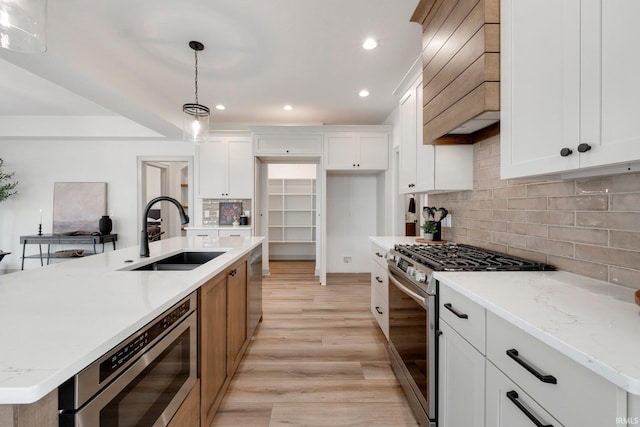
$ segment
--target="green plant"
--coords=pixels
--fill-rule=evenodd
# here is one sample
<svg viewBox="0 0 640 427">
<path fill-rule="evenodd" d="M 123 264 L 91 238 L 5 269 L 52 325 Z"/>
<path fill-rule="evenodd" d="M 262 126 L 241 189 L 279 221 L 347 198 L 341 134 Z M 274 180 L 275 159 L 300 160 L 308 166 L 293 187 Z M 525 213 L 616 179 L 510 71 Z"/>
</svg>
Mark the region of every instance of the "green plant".
<svg viewBox="0 0 640 427">
<path fill-rule="evenodd" d="M 438 231 L 437 223 L 432 221 L 425 221 L 422 226 L 424 233 L 428 234 L 432 234 Z"/>
<path fill-rule="evenodd" d="M 1 157 L 0 159 L 0 202 L 4 200 L 17 194 L 17 190 L 14 189 L 18 186 L 18 181 L 11 181 L 15 173 L 6 173 L 2 170 L 4 161 Z"/>
</svg>

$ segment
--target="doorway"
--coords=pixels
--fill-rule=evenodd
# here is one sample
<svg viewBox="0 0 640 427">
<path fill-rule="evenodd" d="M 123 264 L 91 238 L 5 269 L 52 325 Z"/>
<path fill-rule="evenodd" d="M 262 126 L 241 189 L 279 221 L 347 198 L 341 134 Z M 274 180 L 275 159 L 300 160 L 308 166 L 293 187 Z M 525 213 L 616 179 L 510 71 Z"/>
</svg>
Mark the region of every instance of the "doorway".
<svg viewBox="0 0 640 427">
<path fill-rule="evenodd" d="M 138 156 L 138 214 L 137 218 L 141 218 L 145 207 L 150 200 L 161 195 L 172 197 L 180 202 L 193 223 L 194 211 L 189 208 L 194 206 L 193 199 L 193 158 L 186 156 Z M 146 221 L 147 227 L 151 227 L 156 240 L 187 235 L 178 213 L 174 206 L 168 202 L 160 202 L 153 206 Z"/>
<path fill-rule="evenodd" d="M 290 261 L 311 261 L 315 264 L 314 273 L 322 283 L 322 234 L 321 211 L 322 169 L 319 158 L 279 158 L 261 157 L 256 159 L 256 207 L 256 214 L 259 219 L 256 223 L 256 235 L 266 236 L 267 242 L 263 251 L 263 262 L 264 273 L 268 274 L 271 262 Z"/>
</svg>

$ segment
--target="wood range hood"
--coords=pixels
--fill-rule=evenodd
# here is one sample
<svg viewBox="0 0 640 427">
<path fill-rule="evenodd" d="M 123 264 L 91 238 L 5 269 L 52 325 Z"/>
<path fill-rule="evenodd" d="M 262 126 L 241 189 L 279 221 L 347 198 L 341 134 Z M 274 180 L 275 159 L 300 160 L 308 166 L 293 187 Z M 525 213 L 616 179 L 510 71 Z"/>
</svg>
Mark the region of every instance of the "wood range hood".
<svg viewBox="0 0 640 427">
<path fill-rule="evenodd" d="M 472 143 L 499 132 L 500 96 L 500 7 L 499 0 L 420 0 L 410 20 L 422 25 L 423 33 L 422 45 L 423 79 L 423 144 Z"/>
</svg>

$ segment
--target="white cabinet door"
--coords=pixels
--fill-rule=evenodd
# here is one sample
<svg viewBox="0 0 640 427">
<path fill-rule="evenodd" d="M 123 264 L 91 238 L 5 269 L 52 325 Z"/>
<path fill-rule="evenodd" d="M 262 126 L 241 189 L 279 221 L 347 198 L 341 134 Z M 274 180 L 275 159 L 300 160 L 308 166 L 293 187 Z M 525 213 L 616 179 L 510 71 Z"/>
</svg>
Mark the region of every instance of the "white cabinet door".
<svg viewBox="0 0 640 427">
<path fill-rule="evenodd" d="M 325 134 L 324 141 L 324 157 L 326 170 L 386 170 L 388 167 L 388 147 L 389 141 L 388 134 L 384 133 L 356 133 L 344 132 L 342 133 L 335 133 Z"/>
<path fill-rule="evenodd" d="M 227 154 L 227 142 L 221 139 L 219 140 L 211 140 L 205 143 L 198 144 L 196 148 L 198 172 L 198 196 L 204 198 L 223 198 L 228 191 Z"/>
<path fill-rule="evenodd" d="M 375 259 L 372 260 L 371 283 L 371 311 L 379 326 L 387 339 L 389 334 L 388 293 L 388 273 L 386 267 L 381 266 Z"/>
<path fill-rule="evenodd" d="M 228 141 L 228 197 L 235 198 L 244 198 L 248 199 L 253 197 L 254 175 L 254 169 L 251 140 L 246 138 L 246 140 Z"/>
<path fill-rule="evenodd" d="M 484 397 L 485 385 L 485 358 L 452 328 L 445 322 L 441 320 L 440 325 L 439 350 L 438 409 L 438 427 L 484 427 L 485 405 Z M 489 423 L 486 427 L 495 427 L 494 424 Z"/>
<path fill-rule="evenodd" d="M 414 84 L 402 98 L 399 105 L 400 140 L 399 144 L 400 148 L 399 157 L 399 192 L 402 194 L 412 193 L 416 192 L 416 185 L 417 169 L 416 154 L 417 144 L 422 142 L 417 139 L 418 127 L 421 131 L 423 125 L 418 121 L 417 106 L 417 94 L 422 92 L 422 79 L 417 79 L 420 83 L 420 90 L 417 91 Z"/>
<path fill-rule="evenodd" d="M 531 427 L 536 425 L 557 427 L 564 427 L 556 420 L 490 362 L 486 362 L 486 427 Z M 585 408 L 585 411 L 597 411 L 597 408 Z M 535 425 L 534 419 L 539 423 Z"/>
<path fill-rule="evenodd" d="M 576 168 L 580 165 L 576 149 L 579 138 L 580 112 L 580 0 L 567 0 L 560 2 L 552 0 L 528 1 L 502 0 L 501 8 L 501 178 L 507 178 L 556 172 Z M 559 154 L 562 148 L 571 149 L 575 153 L 564 157 Z"/>
<path fill-rule="evenodd" d="M 198 144 L 197 149 L 197 158 L 199 187 L 198 196 L 204 198 L 253 198 L 253 181 L 254 171 L 251 138 L 237 138 L 227 139 L 221 138 Z"/>
<path fill-rule="evenodd" d="M 635 0 L 598 1 L 582 1 L 583 30 L 582 35 L 582 72 L 581 76 L 583 105 L 581 121 L 582 127 L 580 143 L 590 144 L 592 149 L 580 155 L 581 167 L 587 167 L 624 162 L 640 159 L 640 131 L 637 125 L 640 118 L 640 110 L 637 103 L 640 98 L 640 57 L 637 53 L 640 39 L 640 27 L 637 22 L 640 11 L 640 2 Z"/>
<path fill-rule="evenodd" d="M 322 138 L 320 134 L 286 134 L 256 134 L 254 140 L 254 153 L 257 155 L 319 155 L 322 153 Z"/>
<path fill-rule="evenodd" d="M 560 2 L 549 0 L 530 2 L 502 0 L 501 9 L 501 178 L 510 178 L 569 172 L 585 175 L 614 164 L 625 164 L 640 161 L 640 132 L 635 125 L 639 117 L 637 103 L 640 96 L 640 58 L 635 54 L 640 36 L 640 28 L 633 19 L 640 13 L 640 2 L 633 0 L 606 1 L 594 0 L 568 0 Z M 541 22 L 545 29 L 540 31 Z"/>
</svg>

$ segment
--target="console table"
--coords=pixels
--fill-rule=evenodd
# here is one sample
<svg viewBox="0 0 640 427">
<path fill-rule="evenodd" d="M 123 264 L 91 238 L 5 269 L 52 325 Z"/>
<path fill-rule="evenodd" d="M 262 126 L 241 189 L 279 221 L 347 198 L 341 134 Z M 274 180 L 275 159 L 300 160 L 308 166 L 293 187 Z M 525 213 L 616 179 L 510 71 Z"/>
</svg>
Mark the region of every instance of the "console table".
<svg viewBox="0 0 640 427">
<path fill-rule="evenodd" d="M 96 254 L 96 244 L 102 244 L 102 252 L 104 252 L 104 244 L 110 242 L 113 244 L 113 249 L 116 249 L 117 234 L 99 235 L 73 235 L 51 234 L 44 234 L 40 235 L 29 235 L 20 237 L 20 243 L 23 245 L 21 270 L 24 270 L 24 259 L 40 259 L 42 267 L 46 258 L 48 266 L 50 259 L 61 258 L 50 251 L 51 245 L 70 245 L 74 244 L 78 245 L 85 244 L 89 244 L 93 245 L 93 253 L 84 252 L 83 254 L 89 255 Z M 26 247 L 29 244 L 39 244 L 39 254 L 31 255 L 25 255 Z M 43 254 L 42 245 L 47 244 L 47 251 Z"/>
</svg>

